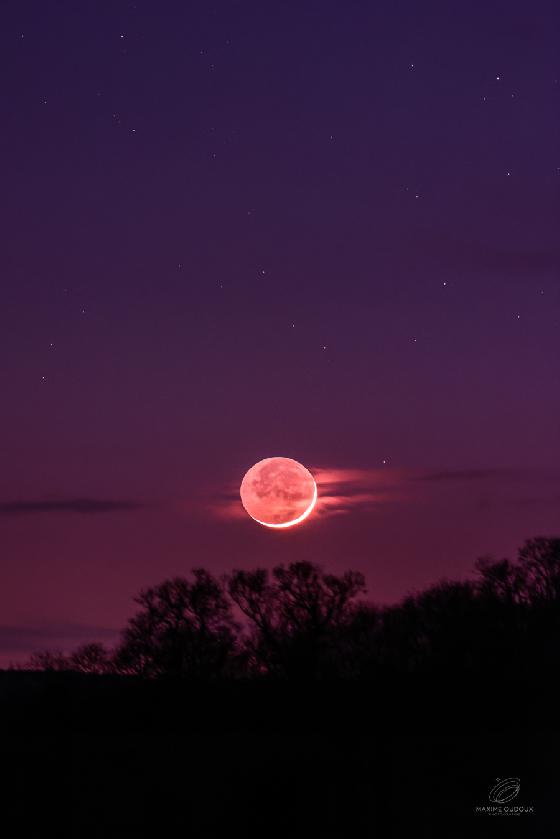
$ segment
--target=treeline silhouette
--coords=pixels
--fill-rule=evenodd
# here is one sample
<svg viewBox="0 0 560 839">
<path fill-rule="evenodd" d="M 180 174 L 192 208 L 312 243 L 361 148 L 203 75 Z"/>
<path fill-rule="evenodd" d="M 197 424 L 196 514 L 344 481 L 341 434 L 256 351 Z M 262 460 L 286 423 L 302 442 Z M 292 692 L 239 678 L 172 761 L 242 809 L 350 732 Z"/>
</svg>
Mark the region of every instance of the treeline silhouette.
<svg viewBox="0 0 560 839">
<path fill-rule="evenodd" d="M 369 679 L 392 675 L 420 674 L 525 675 L 546 671 L 557 659 L 560 646 L 560 537 L 528 539 L 515 560 L 482 558 L 476 562 L 474 580 L 444 580 L 393 605 L 381 607 L 366 601 L 364 575 L 355 571 L 331 575 L 312 562 L 297 562 L 268 569 L 238 570 L 220 580 L 202 568 L 195 569 L 189 578 L 178 577 L 142 591 L 135 599 L 138 609 L 124 630 L 119 644 L 112 652 L 98 642 L 82 645 L 68 656 L 56 651 L 37 652 L 28 662 L 27 669 L 141 676 L 147 678 L 172 677 L 190 680 L 243 679 L 319 680 L 324 679 Z"/>
</svg>

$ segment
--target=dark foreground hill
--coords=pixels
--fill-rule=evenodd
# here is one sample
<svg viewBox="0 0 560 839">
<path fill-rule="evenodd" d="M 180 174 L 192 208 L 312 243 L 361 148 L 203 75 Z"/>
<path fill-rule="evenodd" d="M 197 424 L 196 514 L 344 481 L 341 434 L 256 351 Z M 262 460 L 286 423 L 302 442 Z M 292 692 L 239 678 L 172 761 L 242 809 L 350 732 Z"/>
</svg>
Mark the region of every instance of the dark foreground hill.
<svg viewBox="0 0 560 839">
<path fill-rule="evenodd" d="M 551 679 L 530 684 L 520 680 L 449 680 L 415 676 L 378 683 L 236 681 L 208 684 L 71 673 L 2 671 L 0 675 L 1 743 L 7 778 L 2 789 L 4 818 L 14 812 L 20 837 L 43 837 L 54 828 L 56 835 L 78 837 L 197 837 L 237 835 L 416 837 L 553 836 L 560 821 L 557 757 L 559 752 L 558 694 Z M 498 780 L 518 778 L 519 793 L 506 804 L 490 803 L 489 793 Z"/>
</svg>

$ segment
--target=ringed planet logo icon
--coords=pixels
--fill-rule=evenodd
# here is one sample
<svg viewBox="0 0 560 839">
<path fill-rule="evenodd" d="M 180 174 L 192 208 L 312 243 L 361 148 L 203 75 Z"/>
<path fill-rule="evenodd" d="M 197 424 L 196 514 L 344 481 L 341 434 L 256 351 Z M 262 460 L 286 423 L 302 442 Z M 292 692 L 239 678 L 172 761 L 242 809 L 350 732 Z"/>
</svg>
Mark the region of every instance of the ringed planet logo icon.
<svg viewBox="0 0 560 839">
<path fill-rule="evenodd" d="M 499 804 L 503 804 L 509 802 L 519 794 L 520 786 L 520 778 L 511 777 L 503 780 L 497 779 L 498 783 L 492 788 L 489 794 L 489 800 L 494 803 Z"/>
</svg>

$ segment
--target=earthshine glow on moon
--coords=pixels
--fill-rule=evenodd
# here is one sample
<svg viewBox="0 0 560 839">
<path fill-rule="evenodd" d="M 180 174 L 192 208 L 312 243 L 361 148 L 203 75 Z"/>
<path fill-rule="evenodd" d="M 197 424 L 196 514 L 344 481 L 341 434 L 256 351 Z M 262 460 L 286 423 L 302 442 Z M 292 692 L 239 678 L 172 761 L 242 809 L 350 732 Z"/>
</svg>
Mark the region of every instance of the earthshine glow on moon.
<svg viewBox="0 0 560 839">
<path fill-rule="evenodd" d="M 311 473 L 300 463 L 290 458 L 280 457 L 272 457 L 260 461 L 250 468 L 243 478 L 240 489 L 240 493 L 242 504 L 249 516 L 262 525 L 273 528 L 285 528 L 293 526 L 303 521 L 310 515 L 317 501 L 317 486 Z"/>
</svg>

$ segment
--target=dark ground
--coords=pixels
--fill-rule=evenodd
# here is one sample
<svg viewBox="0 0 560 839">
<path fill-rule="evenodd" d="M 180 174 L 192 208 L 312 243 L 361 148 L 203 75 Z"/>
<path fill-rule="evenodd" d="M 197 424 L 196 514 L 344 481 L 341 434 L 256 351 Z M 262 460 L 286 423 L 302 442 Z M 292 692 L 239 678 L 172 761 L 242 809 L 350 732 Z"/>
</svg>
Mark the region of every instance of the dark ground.
<svg viewBox="0 0 560 839">
<path fill-rule="evenodd" d="M 415 679 L 382 686 L 369 683 L 227 683 L 206 685 L 60 673 L 1 671 L 0 676 L 3 763 L 8 775 L 3 785 L 4 819 L 14 810 L 19 837 L 42 838 L 54 828 L 56 836 L 95 837 L 277 835 L 323 837 L 477 837 L 512 836 L 553 837 L 560 826 L 558 693 L 548 684 L 528 686 L 516 681 L 478 685 Z M 533 806 L 534 813 L 495 816 L 474 813 L 476 806 L 491 806 L 487 796 L 496 778 L 520 777 L 520 794 L 506 806 Z"/>
</svg>

